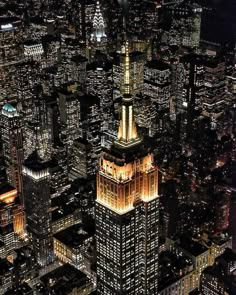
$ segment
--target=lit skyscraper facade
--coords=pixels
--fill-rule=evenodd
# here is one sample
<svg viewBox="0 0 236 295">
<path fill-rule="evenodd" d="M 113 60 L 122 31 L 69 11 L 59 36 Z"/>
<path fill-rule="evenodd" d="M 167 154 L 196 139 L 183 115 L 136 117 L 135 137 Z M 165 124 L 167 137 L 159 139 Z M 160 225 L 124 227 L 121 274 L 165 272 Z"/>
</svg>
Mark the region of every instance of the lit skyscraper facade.
<svg viewBox="0 0 236 295">
<path fill-rule="evenodd" d="M 51 203 L 50 196 L 50 176 L 48 162 L 43 162 L 38 156 L 37 152 L 33 152 L 27 159 L 24 163 L 23 170 L 23 182 L 24 198 L 26 218 L 26 225 L 28 234 L 32 243 L 33 248 L 37 255 L 37 260 L 40 265 L 44 266 L 52 262 L 52 257 L 53 249 L 51 229 L 51 216 L 50 209 Z"/>
<path fill-rule="evenodd" d="M 236 0 L 4 0 L 0 1 L 0 294 L 33 294 L 166 295 L 197 295 L 214 292 L 232 294 L 230 287 L 236 288 L 236 259 L 234 253 L 228 252 L 218 260 L 227 247 L 236 249 L 236 49 L 235 44 L 236 18 L 233 14 Z M 225 272 L 225 265 L 233 270 Z"/>
<path fill-rule="evenodd" d="M 3 152 L 5 161 L 7 178 L 8 182 L 14 187 L 16 188 L 19 194 L 22 192 L 22 176 L 21 174 L 23 158 L 23 143 L 22 126 L 22 122 L 20 117 L 17 111 L 13 106 L 9 104 L 5 104 L 2 109 L 1 116 L 1 129 L 3 148 Z"/>
<path fill-rule="evenodd" d="M 148 148 L 145 148 L 144 142 L 137 132 L 133 114 L 133 98 L 130 91 L 129 53 L 128 44 L 126 42 L 126 68 L 124 78 L 125 87 L 122 102 L 122 115 L 118 134 L 118 138 L 111 147 L 110 151 L 105 153 L 100 160 L 100 165 L 97 180 L 96 221 L 97 255 L 97 288 L 98 294 L 157 294 L 158 276 L 158 221 L 159 215 L 158 180 L 158 169 L 153 163 L 153 156 Z"/>
<path fill-rule="evenodd" d="M 100 4 L 98 0 L 96 4 L 96 9 L 95 14 L 93 20 L 93 30 L 94 32 L 91 37 L 96 41 L 99 42 L 101 42 L 101 39 L 106 37 L 105 32 L 105 25 L 102 14 L 100 8 Z"/>
</svg>

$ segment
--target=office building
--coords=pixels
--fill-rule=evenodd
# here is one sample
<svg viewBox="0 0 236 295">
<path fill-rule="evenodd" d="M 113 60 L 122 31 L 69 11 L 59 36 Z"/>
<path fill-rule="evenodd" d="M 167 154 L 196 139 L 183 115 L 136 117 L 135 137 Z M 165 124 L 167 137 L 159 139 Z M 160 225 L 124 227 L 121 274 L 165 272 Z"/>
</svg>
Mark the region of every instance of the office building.
<svg viewBox="0 0 236 295">
<path fill-rule="evenodd" d="M 80 133 L 79 132 L 79 117 L 80 111 L 78 98 L 76 93 L 70 87 L 70 85 L 65 85 L 58 93 L 58 101 L 60 117 L 60 121 L 62 128 L 62 140 L 66 145 L 69 149 L 72 145 L 74 140 L 79 137 Z M 72 87 L 73 89 L 73 84 Z"/>
<path fill-rule="evenodd" d="M 32 243 L 33 249 L 35 251 L 38 263 L 42 266 L 44 266 L 52 262 L 53 258 L 53 245 L 51 223 L 51 214 L 50 210 L 51 206 L 50 193 L 50 183 L 49 162 L 43 162 L 39 157 L 36 151 L 28 157 L 24 163 L 23 170 L 23 185 L 24 199 L 26 219 L 26 228 L 30 239 Z"/>
<path fill-rule="evenodd" d="M 149 62 L 144 66 L 144 94 L 150 97 L 151 97 L 152 102 L 156 105 L 157 110 L 162 110 L 169 109 L 170 107 L 171 85 L 171 70 L 168 64 L 167 64 L 162 61 L 158 60 L 154 60 Z"/>
<path fill-rule="evenodd" d="M 17 189 L 18 194 L 22 194 L 22 173 L 23 151 L 23 130 L 22 119 L 19 114 L 17 110 L 13 106 L 9 104 L 5 104 L 2 109 L 1 114 L 1 129 L 3 149 L 3 154 L 6 167 L 7 180 L 11 185 Z"/>
<path fill-rule="evenodd" d="M 204 71 L 205 69 L 204 77 L 204 81 L 205 93 L 202 100 L 202 104 L 203 112 L 206 116 L 210 116 L 212 118 L 217 118 L 221 112 L 225 109 L 226 105 L 230 103 L 231 96 L 225 91 L 226 89 L 225 65 L 225 61 L 224 61 L 219 58 L 209 59 L 204 62 Z"/>
</svg>

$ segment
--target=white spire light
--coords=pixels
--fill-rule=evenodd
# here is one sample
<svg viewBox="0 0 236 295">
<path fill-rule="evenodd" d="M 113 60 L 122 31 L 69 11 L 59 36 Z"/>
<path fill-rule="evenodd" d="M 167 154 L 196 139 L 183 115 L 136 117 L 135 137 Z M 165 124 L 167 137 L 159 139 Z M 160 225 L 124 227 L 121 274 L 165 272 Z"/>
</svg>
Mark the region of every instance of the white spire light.
<svg viewBox="0 0 236 295">
<path fill-rule="evenodd" d="M 98 2 L 97 0 L 95 14 L 93 20 L 93 27 L 94 33 L 92 34 L 92 38 L 96 40 L 97 42 L 101 42 L 101 39 L 104 37 L 106 37 L 105 30 L 105 23 L 101 12 L 99 0 Z"/>
</svg>

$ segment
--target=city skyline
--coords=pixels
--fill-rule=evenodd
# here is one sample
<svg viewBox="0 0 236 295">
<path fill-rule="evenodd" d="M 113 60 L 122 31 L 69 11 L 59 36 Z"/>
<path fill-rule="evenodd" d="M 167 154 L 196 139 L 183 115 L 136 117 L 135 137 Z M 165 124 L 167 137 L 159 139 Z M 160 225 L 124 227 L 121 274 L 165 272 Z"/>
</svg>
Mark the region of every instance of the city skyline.
<svg viewBox="0 0 236 295">
<path fill-rule="evenodd" d="M 38 0 L 9 0 L 0 2 L 0 279 L 0 294 L 57 295 L 77 294 L 122 295 L 236 295 L 236 90 L 236 5 L 233 0 L 222 1 L 188 0 Z"/>
</svg>

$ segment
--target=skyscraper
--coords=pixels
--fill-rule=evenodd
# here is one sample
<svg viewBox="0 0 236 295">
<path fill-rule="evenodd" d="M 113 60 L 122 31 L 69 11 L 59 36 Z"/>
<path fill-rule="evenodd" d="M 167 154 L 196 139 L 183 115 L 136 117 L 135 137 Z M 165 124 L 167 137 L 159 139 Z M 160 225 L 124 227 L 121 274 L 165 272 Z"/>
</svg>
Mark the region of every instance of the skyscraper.
<svg viewBox="0 0 236 295">
<path fill-rule="evenodd" d="M 42 266 L 49 264 L 52 260 L 53 246 L 52 242 L 51 223 L 51 217 L 50 206 L 51 206 L 49 162 L 43 162 L 39 157 L 36 151 L 28 157 L 24 163 L 23 170 L 23 185 L 24 193 L 25 207 L 27 230 L 32 243 L 33 248 L 36 253 L 38 262 Z"/>
<path fill-rule="evenodd" d="M 153 163 L 153 156 L 149 149 L 145 146 L 145 141 L 139 136 L 137 132 L 133 114 L 133 98 L 130 92 L 129 50 L 127 41 L 126 45 L 125 68 L 124 82 L 125 84 L 122 102 L 122 115 L 118 134 L 118 138 L 113 144 L 110 150 L 104 154 L 100 160 L 100 165 L 97 180 L 96 221 L 97 255 L 97 288 L 98 294 L 157 294 L 158 276 L 158 224 L 159 212 L 158 183 L 158 169 Z"/>
<path fill-rule="evenodd" d="M 17 111 L 13 106 L 9 104 L 5 104 L 2 109 L 1 116 L 1 128 L 3 148 L 3 152 L 6 168 L 7 179 L 10 184 L 18 190 L 16 191 L 20 194 L 22 191 L 22 176 L 21 174 L 23 158 L 23 143 L 22 126 L 22 122 L 20 117 Z"/>
<path fill-rule="evenodd" d="M 106 37 L 105 32 L 105 25 L 101 11 L 100 6 L 99 0 L 98 2 L 97 0 L 96 7 L 96 8 L 93 20 L 93 34 L 91 35 L 92 39 L 93 39 L 97 42 L 101 42 L 103 40 L 101 39 Z"/>
</svg>

